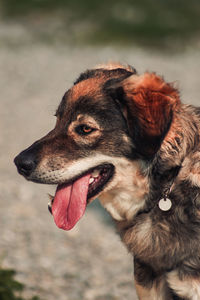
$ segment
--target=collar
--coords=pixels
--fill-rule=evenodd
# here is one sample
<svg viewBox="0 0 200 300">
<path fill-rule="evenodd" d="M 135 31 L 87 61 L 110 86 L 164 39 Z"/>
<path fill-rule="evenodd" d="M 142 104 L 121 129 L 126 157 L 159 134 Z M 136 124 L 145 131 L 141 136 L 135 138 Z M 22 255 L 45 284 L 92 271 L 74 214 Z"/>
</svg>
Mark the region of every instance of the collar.
<svg viewBox="0 0 200 300">
<path fill-rule="evenodd" d="M 161 211 L 166 212 L 173 208 L 173 202 L 171 198 L 170 199 L 170 194 L 175 181 L 180 171 L 181 167 L 182 166 L 176 166 L 169 169 L 168 169 L 161 173 L 160 170 L 157 170 L 153 167 L 150 176 L 150 191 L 146 201 L 145 209 L 144 210 L 139 212 L 139 214 L 144 213 L 148 213 L 156 207 L 160 207 L 159 208 Z"/>
</svg>

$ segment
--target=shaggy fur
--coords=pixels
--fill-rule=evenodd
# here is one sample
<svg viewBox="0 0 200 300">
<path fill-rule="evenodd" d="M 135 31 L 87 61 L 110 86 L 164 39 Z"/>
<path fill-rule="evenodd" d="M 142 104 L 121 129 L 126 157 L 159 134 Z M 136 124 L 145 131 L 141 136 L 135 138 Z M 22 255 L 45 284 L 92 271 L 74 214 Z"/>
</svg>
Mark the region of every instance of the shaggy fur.
<svg viewBox="0 0 200 300">
<path fill-rule="evenodd" d="M 88 203 L 98 196 L 102 204 L 109 212 L 115 221 L 122 240 L 134 257 L 134 263 L 135 283 L 139 299 L 144 300 L 166 300 L 181 299 L 196 300 L 200 299 L 200 145 L 199 141 L 200 125 L 200 109 L 195 107 L 182 104 L 177 90 L 173 84 L 165 82 L 163 78 L 153 73 L 137 74 L 134 68 L 117 64 L 108 64 L 82 73 L 71 89 L 66 92 L 56 112 L 57 120 L 55 128 L 44 137 L 36 142 L 17 156 L 15 160 L 19 173 L 25 176 L 29 180 L 42 183 L 59 184 L 75 181 L 89 170 L 102 169 L 107 173 L 106 182 L 88 193 Z M 167 211 L 161 210 L 158 205 L 160 200 L 166 193 L 173 206 Z"/>
</svg>

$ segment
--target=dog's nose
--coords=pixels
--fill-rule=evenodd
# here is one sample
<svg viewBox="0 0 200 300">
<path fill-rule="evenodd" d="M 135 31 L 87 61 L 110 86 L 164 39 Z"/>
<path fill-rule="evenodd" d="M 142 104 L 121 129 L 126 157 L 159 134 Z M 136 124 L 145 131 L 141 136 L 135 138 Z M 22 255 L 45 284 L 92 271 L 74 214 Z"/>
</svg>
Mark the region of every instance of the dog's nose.
<svg viewBox="0 0 200 300">
<path fill-rule="evenodd" d="M 24 176 L 27 177 L 31 174 L 36 167 L 36 162 L 35 155 L 25 150 L 26 151 L 21 152 L 18 156 L 15 157 L 14 162 L 17 167 L 19 173 Z"/>
</svg>

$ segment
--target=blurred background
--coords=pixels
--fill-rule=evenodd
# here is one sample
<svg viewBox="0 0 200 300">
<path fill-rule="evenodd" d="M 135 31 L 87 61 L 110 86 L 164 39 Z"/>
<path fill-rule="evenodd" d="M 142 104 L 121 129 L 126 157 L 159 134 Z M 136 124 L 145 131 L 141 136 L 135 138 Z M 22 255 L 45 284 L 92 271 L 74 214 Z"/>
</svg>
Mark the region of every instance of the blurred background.
<svg viewBox="0 0 200 300">
<path fill-rule="evenodd" d="M 163 75 L 167 81 L 175 81 L 180 90 L 183 102 L 199 105 L 200 83 L 200 0 L 109 0 L 83 0 L 0 0 L 0 157 L 0 300 L 30 299 L 36 296 L 42 300 L 109 300 L 136 299 L 133 281 L 132 259 L 122 244 L 109 217 L 96 201 L 88 207 L 85 215 L 72 231 L 64 232 L 56 227 L 51 216 L 47 211 L 48 193 L 54 194 L 55 187 L 39 185 L 28 182 L 17 174 L 13 161 L 14 156 L 52 128 L 55 123 L 54 113 L 62 96 L 81 72 L 100 63 L 111 61 L 119 61 L 133 65 L 141 73 L 147 70 Z M 16 270 L 16 275 L 9 270 Z"/>
<path fill-rule="evenodd" d="M 200 28 L 199 16 L 200 12 L 200 4 L 198 0 L 159 0 L 155 2 L 154 0 L 100 0 L 55 0 L 1 0 L 2 16 L 3 22 L 12 27 L 15 27 L 12 40 L 6 40 L 6 35 L 4 41 L 11 44 L 25 42 L 36 39 L 51 43 L 60 42 L 69 42 L 78 45 L 88 43 L 98 45 L 102 44 L 117 45 L 126 45 L 131 46 L 135 44 L 139 44 L 144 46 L 172 48 L 179 46 L 184 47 L 198 39 Z M 15 35 L 17 30 L 21 32 L 21 37 Z"/>
</svg>

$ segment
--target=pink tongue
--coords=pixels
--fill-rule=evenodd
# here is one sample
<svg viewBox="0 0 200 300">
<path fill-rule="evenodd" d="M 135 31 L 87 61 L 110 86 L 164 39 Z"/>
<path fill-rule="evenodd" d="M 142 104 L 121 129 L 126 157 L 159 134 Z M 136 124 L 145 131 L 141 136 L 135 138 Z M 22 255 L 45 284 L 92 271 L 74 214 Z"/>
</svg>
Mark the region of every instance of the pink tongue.
<svg viewBox="0 0 200 300">
<path fill-rule="evenodd" d="M 65 230 L 69 230 L 73 228 L 78 221 L 83 215 L 85 211 L 87 203 L 87 196 L 89 184 L 90 174 L 88 174 L 75 181 L 73 184 L 67 186 L 63 185 L 58 186 L 56 192 L 53 203 L 52 208 L 52 212 L 56 225 L 60 228 Z"/>
</svg>

